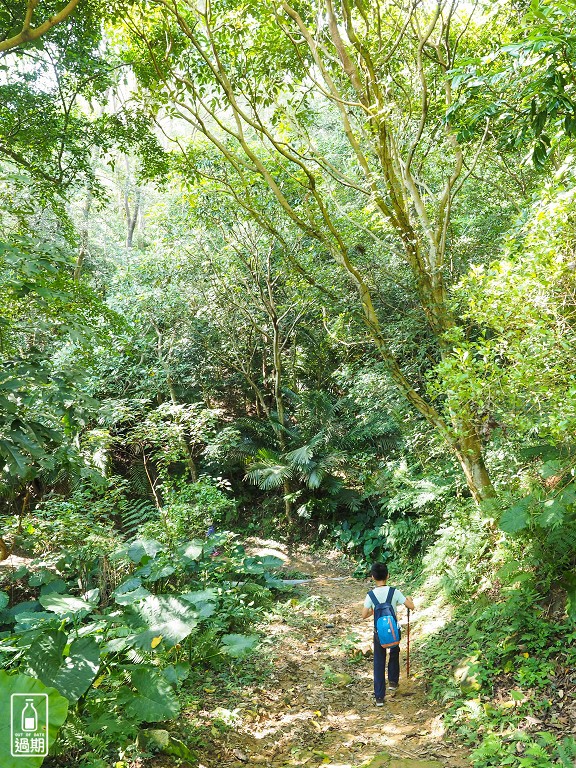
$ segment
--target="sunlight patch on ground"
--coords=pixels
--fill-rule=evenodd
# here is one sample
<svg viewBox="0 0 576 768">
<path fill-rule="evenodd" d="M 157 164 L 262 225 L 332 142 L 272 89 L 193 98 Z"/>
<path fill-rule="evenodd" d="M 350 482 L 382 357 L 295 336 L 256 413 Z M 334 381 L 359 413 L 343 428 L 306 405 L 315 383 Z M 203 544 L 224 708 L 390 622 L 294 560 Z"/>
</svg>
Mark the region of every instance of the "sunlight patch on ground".
<svg viewBox="0 0 576 768">
<path fill-rule="evenodd" d="M 331 763 L 333 762 L 326 764 L 326 768 L 352 768 L 352 764 L 348 763 Z"/>
<path fill-rule="evenodd" d="M 260 725 L 252 723 L 247 723 L 239 727 L 243 732 L 255 740 L 260 741 L 269 737 L 274 736 L 279 743 L 293 738 L 295 727 L 310 724 L 314 726 L 317 732 L 326 734 L 337 725 L 341 729 L 342 724 L 348 722 L 351 727 L 358 727 L 362 718 L 356 711 L 340 712 L 336 715 L 318 716 L 311 710 L 301 710 L 297 712 L 284 712 L 277 720 L 272 722 L 268 721 Z M 356 737 L 350 734 L 350 743 L 356 742 Z"/>
<path fill-rule="evenodd" d="M 4 560 L 0 561 L 0 567 L 8 568 L 12 568 L 16 569 L 24 565 L 24 566 L 28 567 L 33 560 L 33 558 L 27 557 L 22 557 L 12 554 L 11 554 Z"/>
<path fill-rule="evenodd" d="M 333 723 L 334 722 L 340 724 L 347 722 L 355 722 L 361 719 L 360 715 L 355 711 L 351 711 L 347 713 L 339 713 L 336 715 L 332 715 L 327 718 L 329 723 Z"/>
<path fill-rule="evenodd" d="M 243 730 L 256 740 L 260 740 L 272 735 L 282 735 L 277 733 L 287 727 L 304 722 L 311 721 L 314 716 L 311 710 L 305 710 L 292 713 L 284 713 L 273 723 L 267 722 L 264 727 L 260 727 L 254 724 L 249 724 L 249 727 L 244 726 Z"/>
<path fill-rule="evenodd" d="M 274 642 L 274 638 L 270 636 L 278 634 L 292 634 L 292 629 L 289 625 L 277 622 L 267 626 L 267 629 L 270 634 L 269 638 L 266 639 L 270 642 Z"/>
<path fill-rule="evenodd" d="M 289 560 L 289 557 L 286 546 L 276 541 L 263 539 L 256 537 L 252 537 L 247 542 L 250 546 L 250 553 L 259 557 L 272 556 L 277 557 L 285 563 Z"/>
</svg>

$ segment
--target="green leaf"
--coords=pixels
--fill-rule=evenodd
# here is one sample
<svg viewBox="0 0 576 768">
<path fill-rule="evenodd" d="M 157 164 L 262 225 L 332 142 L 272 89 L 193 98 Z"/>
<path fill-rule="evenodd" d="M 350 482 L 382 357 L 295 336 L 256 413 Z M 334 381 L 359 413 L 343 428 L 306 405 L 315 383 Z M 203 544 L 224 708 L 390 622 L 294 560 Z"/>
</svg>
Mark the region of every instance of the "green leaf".
<svg viewBox="0 0 576 768">
<path fill-rule="evenodd" d="M 154 582 L 168 577 L 172 575 L 176 570 L 174 566 L 170 565 L 163 565 L 159 568 L 157 563 L 154 563 L 154 568 L 153 566 L 148 577 L 149 581 Z"/>
<path fill-rule="evenodd" d="M 515 701 L 522 701 L 525 699 L 526 695 L 523 691 L 517 690 L 511 690 L 510 693 L 511 698 Z"/>
<path fill-rule="evenodd" d="M 275 569 L 279 568 L 284 565 L 284 561 L 280 558 L 276 556 L 272 555 L 266 555 L 261 558 L 262 565 L 268 569 Z"/>
<path fill-rule="evenodd" d="M 382 542 L 381 540 L 377 539 L 370 539 L 364 543 L 363 550 L 365 556 L 369 556 Z"/>
<path fill-rule="evenodd" d="M 169 665 L 162 670 L 165 677 L 172 686 L 177 686 L 189 677 L 190 673 L 190 664 L 180 662 L 173 665 Z"/>
<path fill-rule="evenodd" d="M 83 611 L 91 611 L 94 607 L 86 601 L 76 597 L 68 595 L 52 594 L 48 594 L 39 596 L 39 603 L 49 611 L 51 611 L 61 616 L 74 615 Z"/>
<path fill-rule="evenodd" d="M 241 569 L 243 573 L 250 574 L 259 575 L 264 573 L 264 567 L 258 558 L 252 557 L 245 557 L 242 562 L 242 567 Z"/>
<path fill-rule="evenodd" d="M 317 489 L 320 487 L 325 476 L 325 474 L 320 468 L 315 468 L 310 471 L 306 479 L 307 486 L 311 489 Z"/>
<path fill-rule="evenodd" d="M 62 579 L 55 579 L 41 586 L 40 595 L 56 593 L 61 594 L 66 590 L 67 586 L 66 582 Z"/>
<path fill-rule="evenodd" d="M 166 645 L 173 646 L 185 639 L 196 627 L 198 623 L 198 614 L 189 603 L 174 597 L 163 595 L 149 595 L 130 607 L 132 615 L 126 616 L 135 628 L 144 630 L 129 636 L 130 644 L 150 651 L 152 640 L 160 635 Z"/>
<path fill-rule="evenodd" d="M 113 595 L 116 603 L 120 605 L 130 605 L 139 600 L 151 594 L 145 587 L 140 587 L 132 592 L 117 593 L 116 591 Z"/>
<path fill-rule="evenodd" d="M 301 467 L 309 463 L 310 460 L 313 456 L 313 452 L 310 445 L 306 445 L 286 453 L 283 457 L 291 464 Z"/>
<path fill-rule="evenodd" d="M 168 755 L 181 758 L 184 760 L 196 763 L 195 756 L 187 746 L 181 741 L 165 730 L 157 730 L 148 729 L 140 731 L 138 738 L 138 746 L 145 751 L 154 753 L 159 752 L 164 755 Z"/>
<path fill-rule="evenodd" d="M 141 579 L 138 577 L 134 578 L 130 578 L 120 584 L 112 594 L 114 595 L 126 593 L 131 592 L 135 590 L 141 586 Z"/>
<path fill-rule="evenodd" d="M 206 602 L 214 602 L 217 598 L 217 590 L 213 588 L 207 588 L 207 589 L 190 592 L 180 595 L 180 599 L 184 600 L 191 603 L 198 604 Z"/>
<path fill-rule="evenodd" d="M 129 545 L 126 551 L 130 559 L 135 563 L 140 563 L 145 556 L 147 556 L 153 559 L 158 553 L 164 549 L 163 545 L 159 542 L 155 540 L 137 539 Z"/>
<path fill-rule="evenodd" d="M 544 528 L 551 528 L 553 529 L 558 527 L 563 523 L 565 510 L 564 506 L 556 500 L 549 500 L 544 502 L 542 511 L 536 518 L 537 524 Z"/>
<path fill-rule="evenodd" d="M 4 609 L 8 604 L 9 602 L 9 598 L 8 594 L 5 593 L 0 591 L 0 610 Z"/>
<path fill-rule="evenodd" d="M 251 651 L 258 641 L 258 637 L 253 635 L 250 636 L 238 634 L 227 634 L 222 637 L 222 652 L 234 658 L 238 658 Z"/>
<path fill-rule="evenodd" d="M 573 482 L 560 493 L 558 501 L 564 506 L 572 505 L 576 503 L 576 486 Z"/>
<path fill-rule="evenodd" d="M 112 594 L 116 603 L 120 605 L 129 605 L 151 594 L 148 590 L 141 585 L 141 578 L 132 578 L 121 584 L 118 587 Z"/>
<path fill-rule="evenodd" d="M 529 510 L 534 497 L 527 496 L 502 513 L 499 524 L 501 530 L 507 533 L 514 534 L 526 528 L 529 523 Z"/>
<path fill-rule="evenodd" d="M 154 669 L 144 668 L 136 669 L 132 674 L 132 683 L 140 695 L 128 700 L 126 707 L 127 712 L 134 718 L 143 722 L 154 722 L 166 720 L 176 717 L 180 709 L 179 701 L 171 685 L 161 673 Z"/>
<path fill-rule="evenodd" d="M 52 688 L 46 686 L 40 681 L 25 675 L 10 675 L 0 670 L 0 765 L 4 768 L 36 768 L 42 765 L 44 757 L 11 757 L 11 695 L 16 694 L 44 694 L 48 696 L 48 747 L 52 745 L 59 729 L 66 719 L 68 710 L 68 701 Z"/>
<path fill-rule="evenodd" d="M 126 545 L 115 551 L 112 555 L 112 559 L 118 559 L 127 557 L 133 562 L 137 564 L 144 560 L 146 562 L 153 560 L 157 553 L 164 550 L 163 545 L 158 541 L 150 539 L 135 539 Z"/>
<path fill-rule="evenodd" d="M 546 479 L 552 477 L 556 475 L 562 471 L 562 463 L 558 460 L 554 459 L 545 461 L 540 469 L 540 475 Z"/>
<path fill-rule="evenodd" d="M 566 586 L 567 595 L 567 616 L 574 622 L 576 622 L 576 573 L 572 572 L 565 577 L 567 588 Z"/>
<path fill-rule="evenodd" d="M 198 560 L 202 556 L 203 550 L 203 545 L 197 541 L 191 541 L 178 547 L 177 552 L 183 557 L 189 560 L 194 561 Z"/>
<path fill-rule="evenodd" d="M 45 684 L 54 687 L 71 702 L 77 701 L 88 689 L 99 671 L 100 649 L 94 638 L 89 636 L 77 639 L 72 642 L 67 655 L 63 655 L 67 642 L 67 633 L 56 630 L 48 630 L 35 640 L 32 644 L 27 655 L 29 668 Z"/>
<path fill-rule="evenodd" d="M 0 455 L 4 457 L 7 460 L 9 471 L 18 475 L 19 476 L 26 474 L 28 461 L 27 458 L 14 448 L 13 444 L 3 439 L 0 442 Z"/>
<path fill-rule="evenodd" d="M 46 568 L 42 568 L 36 572 L 32 573 L 28 581 L 29 586 L 38 586 L 46 584 L 56 580 L 56 575 L 50 570 Z"/>
</svg>

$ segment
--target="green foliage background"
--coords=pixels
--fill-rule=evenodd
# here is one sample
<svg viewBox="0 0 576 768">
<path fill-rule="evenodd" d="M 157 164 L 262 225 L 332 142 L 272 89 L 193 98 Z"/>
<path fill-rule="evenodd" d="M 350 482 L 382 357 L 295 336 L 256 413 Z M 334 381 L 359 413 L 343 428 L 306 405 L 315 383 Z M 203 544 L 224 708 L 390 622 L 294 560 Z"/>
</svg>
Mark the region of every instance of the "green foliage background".
<svg viewBox="0 0 576 768">
<path fill-rule="evenodd" d="M 63 722 L 51 757 L 97 767 L 144 750 L 146 723 L 171 721 L 200 691 L 202 675 L 241 674 L 239 661 L 254 651 L 266 611 L 283 595 L 275 561 L 250 557 L 241 543 L 246 536 L 271 536 L 337 548 L 361 576 L 375 559 L 404 569 L 454 608 L 453 618 L 421 651 L 432 695 L 446 706 L 445 723 L 472 750 L 474 768 L 571 765 L 576 752 L 572 738 L 553 740 L 558 693 L 574 660 L 576 605 L 576 391 L 574 362 L 576 306 L 575 7 L 573 0 L 464 4 L 342 3 L 216 2 L 206 11 L 185 2 L 104 4 L 90 1 L 44 35 L 0 54 L 0 555 L 15 552 L 33 560 L 0 584 L 0 688 L 30 675 L 58 693 Z M 0 40 L 8 40 L 25 24 L 27 2 L 0 5 Z M 194 737 L 167 745 L 181 760 L 193 759 Z M 46 1 L 38 11 L 50 15 L 63 5 Z"/>
</svg>

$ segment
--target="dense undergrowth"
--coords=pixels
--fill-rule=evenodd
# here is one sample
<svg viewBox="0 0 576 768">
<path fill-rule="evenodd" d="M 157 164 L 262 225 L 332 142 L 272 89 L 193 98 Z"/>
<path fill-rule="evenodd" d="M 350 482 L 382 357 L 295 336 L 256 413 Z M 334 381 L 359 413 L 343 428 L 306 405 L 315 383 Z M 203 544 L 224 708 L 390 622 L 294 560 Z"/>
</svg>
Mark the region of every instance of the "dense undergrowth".
<svg viewBox="0 0 576 768">
<path fill-rule="evenodd" d="M 51 730 L 61 725 L 48 764 L 86 766 L 128 765 L 133 758 L 158 750 L 186 760 L 193 760 L 195 744 L 203 735 L 191 728 L 183 735 L 171 722 L 189 706 L 197 705 L 212 684 L 240 684 L 255 671 L 243 660 L 258 645 L 263 619 L 285 589 L 274 573 L 283 562 L 273 557 L 254 557 L 247 554 L 236 534 L 208 527 L 200 538 L 186 538 L 185 533 L 204 522 L 193 502 L 210 494 L 203 485 L 186 490 L 188 505 L 175 504 L 141 524 L 138 537 L 123 538 L 106 507 L 118 499 L 116 492 L 96 498 L 93 491 L 76 492 L 70 499 L 51 499 L 21 523 L 16 539 L 20 552 L 33 558 L 18 568 L 4 568 L 0 575 L 0 666 L 11 674 L 0 673 L 0 685 L 5 692 L 17 683 L 19 691 L 49 692 Z M 158 744 L 157 723 L 168 723 L 167 743 Z M 212 493 L 223 507 L 225 498 Z M 211 511 L 217 516 L 220 507 L 215 503 Z"/>
<path fill-rule="evenodd" d="M 572 766 L 576 755 L 576 741 L 572 735 L 573 718 L 563 716 L 563 709 L 570 715 L 576 688 L 573 669 L 576 658 L 576 634 L 573 623 L 548 617 L 538 601 L 525 590 L 513 590 L 500 602 L 476 601 L 462 605 L 445 628 L 426 643 L 421 653 L 430 682 L 430 695 L 446 705 L 445 725 L 472 749 L 472 764 L 477 768 L 505 765 L 540 768 L 556 765 Z"/>
<path fill-rule="evenodd" d="M 445 708 L 444 722 L 447 729 L 472 749 L 471 762 L 474 768 L 505 766 L 528 768 L 571 767 L 576 759 L 576 740 L 573 735 L 576 724 L 576 625 L 567 607 L 568 583 L 565 578 L 565 558 L 572 556 L 571 528 L 566 525 L 562 538 L 539 531 L 536 538 L 526 531 L 507 538 L 480 510 L 470 508 L 458 523 L 445 527 L 425 557 L 420 582 L 425 577 L 423 601 L 438 599 L 438 591 L 451 608 L 449 620 L 425 638 L 418 652 L 431 697 Z"/>
<path fill-rule="evenodd" d="M 55 712 L 58 700 L 65 719 L 51 751 L 50 764 L 106 767 L 112 759 L 124 764 L 159 749 L 189 761 L 203 738 L 202 727 L 183 730 L 175 724 L 179 714 L 199 707 L 206 692 L 239 690 L 245 682 L 261 680 L 267 672 L 259 642 L 268 616 L 286 588 L 278 578 L 279 559 L 249 556 L 242 544 L 243 537 L 267 527 L 266 513 L 239 520 L 239 505 L 225 483 L 205 475 L 195 483 L 169 478 L 160 486 L 165 504 L 158 510 L 151 501 L 129 497 L 130 484 L 113 475 L 106 483 L 79 485 L 65 496 L 50 495 L 30 513 L 12 518 L 9 537 L 16 551 L 33 559 L 18 569 L 5 569 L 1 576 L 0 665 L 11 674 L 0 683 L 33 678 L 51 688 Z M 507 534 L 494 523 L 496 514 L 507 527 L 514 507 L 479 506 L 458 494 L 455 485 L 397 470 L 385 496 L 368 490 L 364 511 L 351 512 L 337 523 L 321 524 L 313 544 L 338 549 L 362 577 L 373 560 L 388 560 L 395 574 L 402 573 L 422 603 L 441 601 L 452 607 L 449 622 L 426 637 L 419 652 L 431 696 L 445 708 L 444 725 L 472 750 L 473 768 L 569 766 L 576 755 L 576 742 L 570 732 L 576 727 L 576 631 L 571 612 L 571 582 L 567 577 L 574 552 L 570 484 L 565 485 L 564 524 L 561 531 L 533 513 L 530 522 Z M 285 526 L 277 535 L 311 539 L 305 520 L 301 527 Z M 547 509 L 548 496 L 534 485 L 530 495 Z"/>
</svg>

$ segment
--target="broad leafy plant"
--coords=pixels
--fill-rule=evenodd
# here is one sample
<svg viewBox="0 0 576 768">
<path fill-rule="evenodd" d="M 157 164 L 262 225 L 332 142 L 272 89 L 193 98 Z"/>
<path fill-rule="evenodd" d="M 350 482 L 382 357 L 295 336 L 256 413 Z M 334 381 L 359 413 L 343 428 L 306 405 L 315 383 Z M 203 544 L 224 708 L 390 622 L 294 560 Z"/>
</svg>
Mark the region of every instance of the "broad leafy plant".
<svg viewBox="0 0 576 768">
<path fill-rule="evenodd" d="M 260 615 L 260 606 L 270 603 L 270 588 L 278 582 L 269 573 L 281 563 L 275 558 L 252 558 L 227 534 L 217 534 L 208 539 L 184 542 L 170 552 L 160 542 L 148 539 L 134 539 L 114 555 L 129 568 L 128 576 L 105 600 L 97 588 L 76 595 L 62 578 L 56 589 L 43 591 L 36 600 L 8 607 L 8 595 L 0 592 L 1 618 L 4 630 L 0 645 L 1 666 L 36 678 L 69 702 L 73 717 L 61 733 L 62 744 L 70 740 L 78 729 L 94 734 L 102 727 L 111 735 L 111 716 L 117 720 L 116 739 L 125 744 L 135 740 L 140 724 L 169 720 L 178 715 L 181 705 L 177 692 L 190 673 L 190 664 L 218 666 L 242 657 L 256 645 L 257 635 L 244 633 Z M 196 639 L 208 636 L 212 637 L 207 656 L 197 654 Z"/>
</svg>

